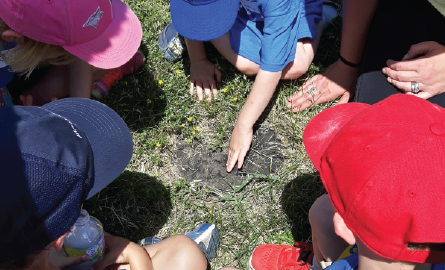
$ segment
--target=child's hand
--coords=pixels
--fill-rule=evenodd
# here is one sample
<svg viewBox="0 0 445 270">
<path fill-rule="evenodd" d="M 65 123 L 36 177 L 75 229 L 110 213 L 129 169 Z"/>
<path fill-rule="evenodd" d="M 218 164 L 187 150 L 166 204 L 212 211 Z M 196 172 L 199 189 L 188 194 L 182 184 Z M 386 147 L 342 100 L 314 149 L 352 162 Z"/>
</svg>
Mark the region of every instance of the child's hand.
<svg viewBox="0 0 445 270">
<path fill-rule="evenodd" d="M 238 169 L 241 169 L 242 165 L 243 165 L 244 159 L 250 147 L 252 141 L 253 131 L 252 127 L 246 130 L 239 127 L 238 122 L 235 126 L 231 136 L 231 138 L 229 146 L 228 159 L 226 164 L 228 172 L 232 172 L 231 171 L 238 160 Z"/>
<path fill-rule="evenodd" d="M 145 269 L 149 270 L 153 269 L 152 263 L 150 258 L 146 250 L 135 243 L 123 238 L 111 235 L 105 232 L 104 234 L 106 246 L 109 248 L 102 259 L 94 264 L 93 267 L 96 270 L 101 270 L 110 265 L 115 264 L 124 264 L 129 263 L 132 270 Z"/>
<path fill-rule="evenodd" d="M 207 101 L 210 102 L 211 100 L 211 88 L 215 99 L 217 95 L 217 90 L 216 86 L 215 77 L 217 82 L 221 82 L 222 72 L 218 69 L 217 69 L 215 65 L 206 59 L 204 60 L 198 61 L 191 63 L 190 74 L 190 94 L 194 95 L 193 94 L 195 86 L 196 87 L 198 99 L 201 101 L 203 98 L 202 88 L 204 88 Z"/>
</svg>

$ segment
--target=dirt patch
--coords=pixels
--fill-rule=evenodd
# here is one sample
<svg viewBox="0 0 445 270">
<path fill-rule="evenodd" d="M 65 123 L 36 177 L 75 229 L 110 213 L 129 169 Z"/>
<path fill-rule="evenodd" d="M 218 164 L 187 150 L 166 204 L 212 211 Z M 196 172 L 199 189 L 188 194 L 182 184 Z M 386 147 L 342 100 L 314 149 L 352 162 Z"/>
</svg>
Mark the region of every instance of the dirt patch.
<svg viewBox="0 0 445 270">
<path fill-rule="evenodd" d="M 209 150 L 207 146 L 200 145 L 192 147 L 187 144 L 178 145 L 175 153 L 177 165 L 180 175 L 190 181 L 200 180 L 207 186 L 226 192 L 230 192 L 237 186 L 241 185 L 248 175 L 253 173 L 267 175 L 276 173 L 283 162 L 284 158 L 281 152 L 283 145 L 272 130 L 259 128 L 254 134 L 250 151 L 246 157 L 243 167 L 239 171 L 236 167 L 230 174 L 226 172 L 227 149 L 220 148 L 215 151 Z"/>
</svg>

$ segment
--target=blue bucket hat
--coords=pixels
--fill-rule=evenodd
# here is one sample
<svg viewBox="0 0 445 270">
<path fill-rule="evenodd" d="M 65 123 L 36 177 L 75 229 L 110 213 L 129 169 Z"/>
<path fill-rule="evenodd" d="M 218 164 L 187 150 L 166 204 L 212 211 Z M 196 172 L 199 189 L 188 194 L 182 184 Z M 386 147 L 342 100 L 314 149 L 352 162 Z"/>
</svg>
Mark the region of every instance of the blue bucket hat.
<svg viewBox="0 0 445 270">
<path fill-rule="evenodd" d="M 0 263 L 15 260 L 42 249 L 68 231 L 78 218 L 83 202 L 98 192 L 114 180 L 125 168 L 131 159 L 133 146 L 131 134 L 122 119 L 110 108 L 96 101 L 78 98 L 69 98 L 55 101 L 41 107 L 29 107 L 17 106 L 0 108 L 0 238 L 2 242 L 0 249 Z"/>
<path fill-rule="evenodd" d="M 170 0 L 171 17 L 174 27 L 180 35 L 188 39 L 199 41 L 209 41 L 221 37 L 231 29 L 235 21 L 239 7 L 240 0 Z"/>
</svg>

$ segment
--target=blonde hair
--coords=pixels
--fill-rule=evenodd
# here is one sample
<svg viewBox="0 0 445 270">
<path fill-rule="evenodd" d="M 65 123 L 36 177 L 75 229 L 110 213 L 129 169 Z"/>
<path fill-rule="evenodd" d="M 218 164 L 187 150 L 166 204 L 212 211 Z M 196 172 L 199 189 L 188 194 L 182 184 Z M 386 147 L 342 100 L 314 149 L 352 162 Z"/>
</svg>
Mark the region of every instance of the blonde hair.
<svg viewBox="0 0 445 270">
<path fill-rule="evenodd" d="M 39 65 L 46 63 L 49 63 L 55 65 L 64 65 L 69 63 L 75 59 L 73 55 L 66 51 L 62 46 L 49 44 L 36 41 L 26 37 L 24 37 L 15 48 L 9 50 L 4 53 L 0 53 L 0 56 L 7 65 L 8 65 L 15 71 L 29 76 L 34 69 Z M 0 19 L 0 34 L 7 30 L 12 30 L 4 21 Z M 61 55 L 55 58 L 54 59 L 53 55 Z M 1 35 L 0 37 L 0 42 L 2 42 Z"/>
</svg>

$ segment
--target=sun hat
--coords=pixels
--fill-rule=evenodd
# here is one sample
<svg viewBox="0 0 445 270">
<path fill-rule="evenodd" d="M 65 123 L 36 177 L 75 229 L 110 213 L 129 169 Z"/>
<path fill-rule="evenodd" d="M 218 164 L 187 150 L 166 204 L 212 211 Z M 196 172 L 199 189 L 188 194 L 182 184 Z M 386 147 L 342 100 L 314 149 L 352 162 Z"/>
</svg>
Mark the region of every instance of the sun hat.
<svg viewBox="0 0 445 270">
<path fill-rule="evenodd" d="M 86 1 L 64 0 L 0 0 L 0 18 L 13 30 L 29 38 L 37 41 L 61 46 L 73 55 L 96 67 L 104 69 L 116 68 L 126 63 L 136 52 L 140 44 L 142 36 L 142 30 L 140 22 L 132 10 L 119 0 L 90 0 Z"/>
<path fill-rule="evenodd" d="M 318 171 L 335 209 L 344 220 L 348 228 L 374 253 L 391 260 L 424 263 L 445 263 L 445 231 L 443 227 L 445 220 L 445 109 L 417 97 L 404 94 L 396 94 L 372 106 L 360 103 L 342 104 L 323 111 L 310 121 L 303 134 L 303 141 L 310 159 Z"/>
<path fill-rule="evenodd" d="M 170 7 L 172 20 L 174 27 L 180 35 L 188 39 L 199 41 L 209 41 L 220 37 L 227 33 L 233 25 L 237 16 L 240 0 L 170 0 Z"/>
<path fill-rule="evenodd" d="M 2 243 L 0 250 L 0 263 L 15 260 L 42 249 L 69 230 L 78 218 L 83 202 L 98 192 L 111 182 L 124 170 L 131 158 L 133 146 L 131 134 L 122 119 L 110 108 L 96 101 L 78 98 L 71 98 L 54 101 L 41 107 L 29 107 L 17 106 L 0 108 L 0 217 L 0 236 Z"/>
</svg>

